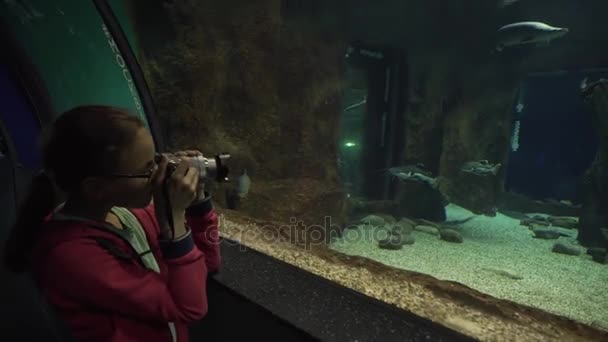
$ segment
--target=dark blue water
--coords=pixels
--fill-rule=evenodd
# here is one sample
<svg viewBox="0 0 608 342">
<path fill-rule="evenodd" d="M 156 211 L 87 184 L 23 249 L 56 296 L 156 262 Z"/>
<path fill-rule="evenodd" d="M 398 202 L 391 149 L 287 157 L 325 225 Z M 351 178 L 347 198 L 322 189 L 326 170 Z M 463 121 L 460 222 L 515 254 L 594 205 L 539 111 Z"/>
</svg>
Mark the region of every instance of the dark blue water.
<svg viewBox="0 0 608 342">
<path fill-rule="evenodd" d="M 26 95 L 19 86 L 11 71 L 6 64 L 0 63 L 0 93 L 2 96 L 0 103 L 0 118 L 6 126 L 9 132 L 10 138 L 14 144 L 19 162 L 24 166 L 32 170 L 39 168 L 41 165 L 40 155 L 38 147 L 38 138 L 40 134 L 40 127 L 39 122 L 32 110 Z"/>
<path fill-rule="evenodd" d="M 578 202 L 578 186 L 581 176 L 593 161 L 597 147 L 596 135 L 592 123 L 592 108 L 584 103 L 578 92 L 581 81 L 587 75 L 580 73 L 569 73 L 561 75 L 528 77 L 524 82 L 525 93 L 523 97 L 524 109 L 521 113 L 516 113 L 521 123 L 520 128 L 519 151 L 511 152 L 507 175 L 507 189 L 537 199 L 551 198 Z M 588 80 L 592 81 L 604 76 L 600 74 L 591 74 Z"/>
</svg>

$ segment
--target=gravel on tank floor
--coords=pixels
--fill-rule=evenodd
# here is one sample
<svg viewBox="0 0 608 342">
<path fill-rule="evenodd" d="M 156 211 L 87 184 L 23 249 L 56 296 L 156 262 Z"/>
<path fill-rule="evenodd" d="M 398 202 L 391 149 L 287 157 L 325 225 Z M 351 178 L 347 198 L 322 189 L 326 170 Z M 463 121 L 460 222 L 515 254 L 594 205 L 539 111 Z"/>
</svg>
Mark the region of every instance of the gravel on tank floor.
<svg viewBox="0 0 608 342">
<path fill-rule="evenodd" d="M 532 232 L 525 226 L 521 226 L 517 220 L 498 213 L 496 217 L 478 216 L 462 225 L 460 230 L 464 239 L 464 243 L 453 243 L 444 241 L 435 236 L 419 231 L 414 231 L 416 242 L 412 245 L 406 245 L 400 250 L 387 250 L 378 248 L 374 235 L 378 235 L 377 228 L 363 227 L 346 231 L 343 238 L 334 242 L 331 248 L 342 253 L 366 257 L 394 267 L 427 274 L 443 280 L 455 281 L 492 296 L 534 307 L 588 324 L 608 326 L 608 266 L 593 262 L 590 256 L 584 253 L 577 257 L 551 252 L 552 247 L 557 241 L 575 243 L 573 238 L 562 237 L 557 240 L 545 240 L 532 238 Z M 445 209 L 449 220 L 461 219 L 473 215 L 470 211 L 450 203 Z"/>
</svg>

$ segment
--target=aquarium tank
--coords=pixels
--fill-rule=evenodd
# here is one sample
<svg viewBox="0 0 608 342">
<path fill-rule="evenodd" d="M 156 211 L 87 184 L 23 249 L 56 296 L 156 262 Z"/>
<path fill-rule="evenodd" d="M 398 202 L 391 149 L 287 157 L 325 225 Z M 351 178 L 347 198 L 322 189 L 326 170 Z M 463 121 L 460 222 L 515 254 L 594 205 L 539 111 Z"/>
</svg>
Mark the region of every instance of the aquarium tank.
<svg viewBox="0 0 608 342">
<path fill-rule="evenodd" d="M 94 90 L 80 86 L 84 78 L 93 78 L 109 89 L 106 101 L 129 108 L 146 120 L 162 147 L 171 150 L 196 148 L 208 156 L 220 151 L 230 153 L 230 182 L 208 184 L 219 214 L 221 236 L 358 292 L 480 340 L 600 341 L 608 329 L 608 43 L 607 1 L 603 0 L 375 0 L 276 0 L 175 1 L 107 0 L 126 32 L 126 41 L 142 73 L 127 70 L 119 56 L 96 61 L 97 51 L 115 55 L 100 23 L 74 19 L 72 25 L 51 28 L 71 32 L 59 47 L 75 48 L 69 40 L 86 40 L 85 49 L 74 50 L 82 64 L 67 61 L 58 69 L 49 62 L 58 55 L 39 42 L 24 47 L 35 50 L 43 76 L 56 83 L 71 68 L 76 75 L 71 81 L 51 86 L 57 111 L 91 99 Z M 21 14 L 15 25 L 31 25 L 63 16 L 75 17 L 93 8 L 62 7 L 62 1 L 6 1 L 3 6 Z M 129 80 L 135 77 L 145 81 L 150 99 L 132 91 Z"/>
</svg>

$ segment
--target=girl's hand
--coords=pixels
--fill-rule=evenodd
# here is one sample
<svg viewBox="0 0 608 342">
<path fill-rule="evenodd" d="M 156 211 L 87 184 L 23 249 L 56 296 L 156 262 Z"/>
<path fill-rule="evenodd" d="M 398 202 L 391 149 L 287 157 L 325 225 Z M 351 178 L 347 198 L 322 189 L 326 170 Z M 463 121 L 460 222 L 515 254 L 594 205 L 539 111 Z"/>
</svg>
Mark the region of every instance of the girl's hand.
<svg viewBox="0 0 608 342">
<path fill-rule="evenodd" d="M 203 156 L 203 155 L 200 151 L 196 150 L 185 150 L 183 151 L 179 151 L 172 154 L 175 156 L 181 158 L 190 158 L 194 157 Z"/>
<path fill-rule="evenodd" d="M 166 181 L 168 160 L 167 155 L 163 155 L 156 173 L 152 176 L 152 180 L 154 202 L 157 219 L 161 227 L 161 233 L 173 237 L 178 237 L 182 235 L 187 231 L 183 222 L 185 210 L 192 202 L 196 198 L 198 186 L 199 175 L 197 169 L 189 166 L 187 159 L 180 159 L 176 169 Z M 167 210 L 171 210 L 171 215 L 173 219 L 172 224 L 175 230 L 173 233 L 167 231 L 169 222 Z M 166 203 L 167 198 L 172 208 L 167 209 Z"/>
<path fill-rule="evenodd" d="M 203 153 L 197 150 L 183 150 L 185 151 L 180 151 L 173 153 L 174 156 L 180 158 L 188 160 L 189 159 L 199 157 L 203 157 Z M 202 200 L 205 196 L 204 192 L 205 190 L 204 186 L 204 182 L 199 181 L 198 184 L 196 197 L 195 197 L 194 201 Z M 200 169 L 199 172 L 200 174 Z"/>
</svg>

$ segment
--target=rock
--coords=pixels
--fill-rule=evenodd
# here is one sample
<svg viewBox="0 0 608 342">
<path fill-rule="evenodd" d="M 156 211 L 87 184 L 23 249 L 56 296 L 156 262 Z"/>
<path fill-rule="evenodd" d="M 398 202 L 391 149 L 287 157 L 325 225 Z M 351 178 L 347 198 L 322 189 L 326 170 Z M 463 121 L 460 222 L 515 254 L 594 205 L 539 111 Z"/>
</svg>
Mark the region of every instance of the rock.
<svg viewBox="0 0 608 342">
<path fill-rule="evenodd" d="M 578 226 L 578 219 L 574 217 L 556 216 L 551 216 L 547 218 L 549 219 L 548 220 L 552 225 L 567 228 L 576 229 Z"/>
<path fill-rule="evenodd" d="M 401 237 L 401 241 L 403 245 L 411 245 L 415 243 L 415 238 L 413 235 L 409 234 L 405 235 L 402 235 Z"/>
<path fill-rule="evenodd" d="M 399 223 L 405 223 L 412 226 L 416 226 L 416 221 L 413 220 L 406 217 L 402 217 L 398 222 Z"/>
<path fill-rule="evenodd" d="M 526 218 L 528 219 L 523 219 L 520 221 L 520 225 L 531 227 L 534 225 L 543 226 L 549 226 L 550 224 L 548 221 L 544 220 L 539 220 L 531 218 Z"/>
<path fill-rule="evenodd" d="M 388 214 L 378 214 L 375 216 L 378 216 L 384 219 L 385 224 L 392 224 L 396 222 L 396 220 L 392 215 Z"/>
<path fill-rule="evenodd" d="M 587 250 L 587 254 L 591 255 L 593 261 L 603 264 L 608 264 L 608 250 L 605 248 L 590 248 Z"/>
<path fill-rule="evenodd" d="M 587 254 L 592 255 L 590 256 L 600 255 L 604 255 L 606 254 L 608 250 L 605 248 L 601 248 L 593 247 L 595 248 L 591 248 L 587 249 Z"/>
<path fill-rule="evenodd" d="M 521 212 L 510 210 L 504 209 L 500 209 L 499 212 L 506 216 L 510 217 L 517 220 L 522 220 L 530 218 L 525 214 Z"/>
<path fill-rule="evenodd" d="M 462 243 L 463 241 L 462 235 L 458 231 L 451 229 L 440 229 L 439 234 L 441 239 L 449 242 Z"/>
<path fill-rule="evenodd" d="M 414 226 L 409 224 L 406 222 L 400 221 L 399 223 L 395 224 L 391 227 L 391 232 L 395 234 L 404 235 L 411 234 L 414 229 Z"/>
<path fill-rule="evenodd" d="M 540 215 L 536 214 L 538 215 L 532 215 L 530 218 L 536 221 L 545 222 L 550 222 L 547 216 Z"/>
<path fill-rule="evenodd" d="M 391 236 L 391 237 L 384 239 L 379 240 L 378 243 L 378 247 L 382 249 L 393 250 L 399 250 L 401 249 L 403 245 L 401 243 L 401 238 L 397 236 Z"/>
<path fill-rule="evenodd" d="M 422 219 L 417 219 L 416 221 L 417 225 L 421 225 L 434 227 L 438 229 L 440 228 L 440 226 L 439 224 L 428 220 Z"/>
<path fill-rule="evenodd" d="M 534 234 L 534 238 L 545 239 L 558 239 L 562 234 L 558 231 L 556 231 L 550 228 L 533 228 L 532 231 Z"/>
<path fill-rule="evenodd" d="M 410 245 L 415 242 L 415 238 L 409 234 L 405 235 L 397 235 L 391 234 L 388 238 L 382 239 L 378 241 L 379 248 L 384 249 L 393 250 L 397 250 L 401 249 L 403 245 Z"/>
<path fill-rule="evenodd" d="M 552 230 L 560 232 L 561 235 L 565 237 L 572 238 L 574 243 L 579 244 L 577 243 L 576 242 L 577 230 L 566 228 L 554 226 L 550 228 L 552 229 Z"/>
<path fill-rule="evenodd" d="M 604 254 L 606 255 L 594 255 L 592 258 L 592 260 L 601 264 L 608 264 L 608 255 Z"/>
<path fill-rule="evenodd" d="M 574 238 L 576 234 L 573 230 L 565 228 L 557 227 L 551 227 L 537 226 L 533 225 L 530 230 L 535 234 L 534 238 L 547 239 L 556 239 L 562 236 L 572 238 Z"/>
<path fill-rule="evenodd" d="M 380 227 L 385 225 L 385 219 L 377 215 L 369 215 L 360 220 L 363 224 L 369 225 L 377 227 Z"/>
<path fill-rule="evenodd" d="M 432 235 L 439 235 L 439 229 L 436 227 L 424 225 L 417 225 L 419 226 L 415 226 L 414 230 L 415 230 L 426 233 Z"/>
<path fill-rule="evenodd" d="M 557 253 L 571 255 L 576 256 L 581 255 L 582 251 L 580 247 L 569 244 L 568 244 L 561 242 L 556 242 L 552 248 L 552 252 Z"/>
</svg>

